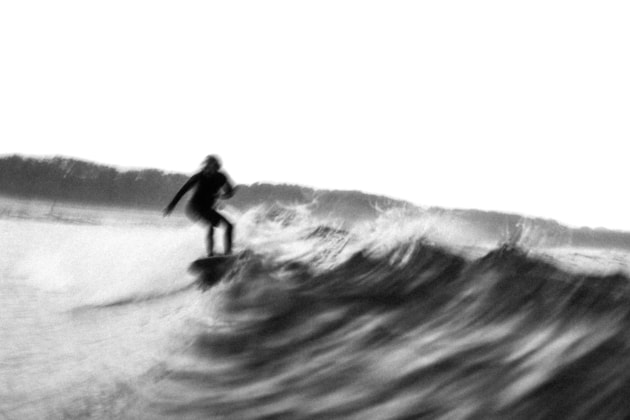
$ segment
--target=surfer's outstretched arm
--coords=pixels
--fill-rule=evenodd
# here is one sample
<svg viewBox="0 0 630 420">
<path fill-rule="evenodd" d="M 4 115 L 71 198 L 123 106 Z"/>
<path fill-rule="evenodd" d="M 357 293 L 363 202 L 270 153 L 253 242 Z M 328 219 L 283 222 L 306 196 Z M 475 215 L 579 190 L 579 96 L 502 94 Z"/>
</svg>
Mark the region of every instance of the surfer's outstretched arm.
<svg viewBox="0 0 630 420">
<path fill-rule="evenodd" d="M 176 205 L 179 201 L 186 193 L 188 191 L 198 182 L 198 175 L 193 175 L 181 188 L 174 197 L 164 210 L 164 215 L 167 216 L 172 212 Z"/>
</svg>

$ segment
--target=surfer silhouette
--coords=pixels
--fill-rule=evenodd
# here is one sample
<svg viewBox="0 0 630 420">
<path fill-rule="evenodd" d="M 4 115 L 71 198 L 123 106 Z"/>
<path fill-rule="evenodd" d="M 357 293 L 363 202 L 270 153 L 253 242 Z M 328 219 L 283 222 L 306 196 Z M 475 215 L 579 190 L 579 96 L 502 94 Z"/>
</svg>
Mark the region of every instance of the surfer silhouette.
<svg viewBox="0 0 630 420">
<path fill-rule="evenodd" d="M 207 248 L 208 256 L 214 256 L 214 228 L 222 224 L 225 230 L 224 235 L 224 251 L 226 255 L 231 254 L 232 248 L 233 226 L 215 207 L 217 198 L 229 198 L 233 196 L 234 188 L 225 174 L 221 170 L 221 163 L 218 157 L 214 155 L 208 155 L 204 161 L 204 165 L 201 171 L 195 174 L 184 184 L 164 210 L 164 216 L 168 216 L 173 210 L 180 199 L 190 190 L 195 189 L 187 207 L 187 215 L 195 221 L 201 220 L 209 225 L 209 229 L 207 237 Z"/>
</svg>

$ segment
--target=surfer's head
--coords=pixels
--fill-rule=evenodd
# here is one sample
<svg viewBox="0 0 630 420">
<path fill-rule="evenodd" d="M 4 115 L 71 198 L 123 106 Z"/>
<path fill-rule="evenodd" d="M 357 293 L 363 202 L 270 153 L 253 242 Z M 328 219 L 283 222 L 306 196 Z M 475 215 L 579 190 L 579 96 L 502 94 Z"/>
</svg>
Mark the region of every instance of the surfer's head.
<svg viewBox="0 0 630 420">
<path fill-rule="evenodd" d="M 209 155 L 205 158 L 204 163 L 204 171 L 208 172 L 213 173 L 217 171 L 221 168 L 221 163 L 219 158 L 215 155 Z"/>
</svg>

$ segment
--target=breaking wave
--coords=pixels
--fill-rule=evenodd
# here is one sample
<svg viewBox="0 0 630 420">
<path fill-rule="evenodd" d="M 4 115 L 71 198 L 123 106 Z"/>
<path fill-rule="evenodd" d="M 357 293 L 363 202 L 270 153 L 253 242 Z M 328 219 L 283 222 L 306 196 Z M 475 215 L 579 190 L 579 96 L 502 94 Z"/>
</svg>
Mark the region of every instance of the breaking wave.
<svg viewBox="0 0 630 420">
<path fill-rule="evenodd" d="M 333 216 L 318 217 L 306 206 L 262 206 L 243 212 L 225 209 L 236 224 L 237 257 L 228 269 L 198 278 L 187 272 L 188 264 L 203 254 L 203 229 L 179 223 L 171 225 L 119 223 L 84 226 L 8 220 L 3 222 L 7 249 L 1 262 L 6 279 L 0 299 L 9 321 L 0 328 L 10 346 L 0 348 L 14 363 L 2 365 L 2 377 L 11 378 L 7 402 L 0 410 L 6 418 L 271 419 L 621 419 L 630 417 L 630 292 L 627 255 L 620 250 L 571 248 L 559 239 L 555 248 L 541 248 L 549 234 L 525 226 L 518 235 L 499 236 L 453 215 L 406 208 L 384 210 L 373 220 L 349 223 Z"/>
<path fill-rule="evenodd" d="M 630 396 L 628 339 L 630 298 L 628 278 L 622 272 L 603 275 L 565 272 L 550 261 L 528 255 L 520 249 L 504 246 L 473 260 L 422 240 L 402 243 L 384 252 L 366 248 L 355 252 L 335 266 L 323 268 L 304 261 L 252 253 L 216 287 L 207 292 L 217 321 L 198 328 L 184 364 L 169 366 L 151 403 L 162 415 L 183 418 L 533 418 L 626 418 L 630 413 L 626 402 Z M 319 227 L 306 237 L 336 236 L 344 233 Z"/>
</svg>

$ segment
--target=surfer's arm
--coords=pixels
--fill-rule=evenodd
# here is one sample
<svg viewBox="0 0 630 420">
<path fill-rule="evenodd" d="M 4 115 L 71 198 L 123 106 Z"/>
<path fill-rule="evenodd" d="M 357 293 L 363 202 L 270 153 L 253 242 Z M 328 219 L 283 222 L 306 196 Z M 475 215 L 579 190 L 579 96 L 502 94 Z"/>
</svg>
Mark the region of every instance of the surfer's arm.
<svg viewBox="0 0 630 420">
<path fill-rule="evenodd" d="M 222 186 L 223 192 L 221 197 L 224 198 L 228 199 L 232 197 L 233 196 L 236 189 L 232 184 L 228 177 L 226 175 L 226 179 L 224 185 Z"/>
<path fill-rule="evenodd" d="M 167 206 L 164 211 L 165 216 L 171 213 L 179 201 L 198 181 L 198 175 L 193 175 L 180 189 Z"/>
</svg>

